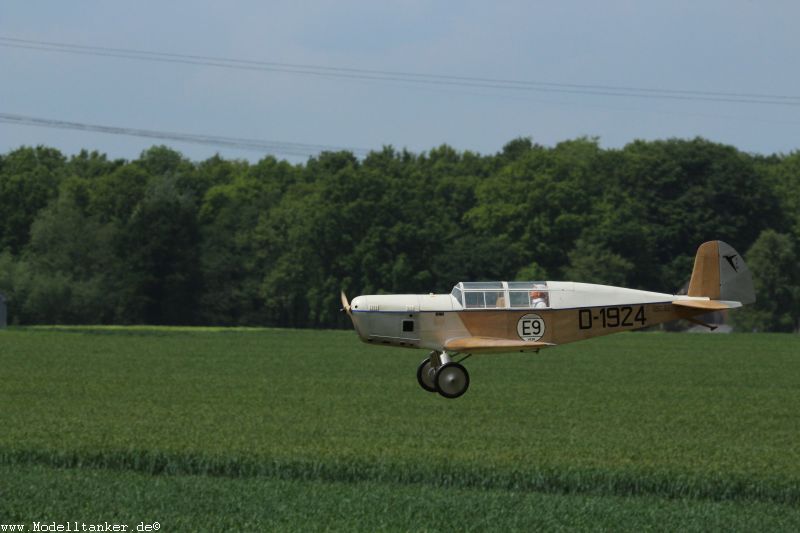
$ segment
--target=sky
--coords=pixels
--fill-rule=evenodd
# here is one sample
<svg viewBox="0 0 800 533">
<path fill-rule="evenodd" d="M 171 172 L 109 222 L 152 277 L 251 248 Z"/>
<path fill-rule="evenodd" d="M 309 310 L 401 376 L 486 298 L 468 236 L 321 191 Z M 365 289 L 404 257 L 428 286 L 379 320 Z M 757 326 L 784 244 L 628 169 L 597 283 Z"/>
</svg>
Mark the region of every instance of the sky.
<svg viewBox="0 0 800 533">
<path fill-rule="evenodd" d="M 189 0 L 119 2 L 84 0 L 80 2 L 7 0 L 0 3 L 0 114 L 131 129 L 370 150 L 389 145 L 419 153 L 444 144 L 485 154 L 496 153 L 511 139 L 525 136 L 547 146 L 581 136 L 597 137 L 603 147 L 621 147 L 634 140 L 703 137 L 753 153 L 787 153 L 800 149 L 800 3 L 794 0 L 548 1 L 449 2 L 413 0 L 380 2 L 355 0 L 278 2 Z M 0 154 L 25 145 L 48 145 L 71 155 L 84 148 L 131 160 L 152 144 L 167 144 L 195 161 L 219 155 L 256 161 L 266 154 L 258 150 L 0 122 Z M 80 54 L 20 47 L 20 40 L 266 62 L 361 70 L 355 77 L 309 75 L 283 70 L 247 69 Z M 595 94 L 600 86 L 691 92 L 657 99 L 651 91 L 627 95 Z M 411 82 L 406 74 L 378 80 L 375 71 L 446 76 L 447 83 Z M 300 162 L 317 148 L 287 149 L 269 147 L 278 157 Z M 510 90 L 502 79 L 553 84 Z M 464 82 L 454 77 L 481 78 L 488 82 Z M 768 100 L 750 95 L 780 95 Z"/>
</svg>

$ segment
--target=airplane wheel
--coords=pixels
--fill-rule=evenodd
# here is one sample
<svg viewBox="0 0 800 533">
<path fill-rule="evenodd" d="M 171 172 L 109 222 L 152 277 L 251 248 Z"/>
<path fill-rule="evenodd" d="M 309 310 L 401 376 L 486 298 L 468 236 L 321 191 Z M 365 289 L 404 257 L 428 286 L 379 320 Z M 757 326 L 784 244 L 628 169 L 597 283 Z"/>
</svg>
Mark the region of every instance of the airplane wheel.
<svg viewBox="0 0 800 533">
<path fill-rule="evenodd" d="M 434 379 L 439 393 L 446 398 L 456 398 L 461 396 L 467 391 L 470 382 L 469 375 L 466 370 L 461 364 L 451 362 L 443 365 L 437 370 Z"/>
<path fill-rule="evenodd" d="M 434 379 L 434 372 L 432 372 L 432 367 L 430 362 L 430 358 L 426 358 L 418 365 L 417 374 L 417 379 L 420 386 L 425 390 L 429 392 L 437 392 L 437 391 Z"/>
</svg>

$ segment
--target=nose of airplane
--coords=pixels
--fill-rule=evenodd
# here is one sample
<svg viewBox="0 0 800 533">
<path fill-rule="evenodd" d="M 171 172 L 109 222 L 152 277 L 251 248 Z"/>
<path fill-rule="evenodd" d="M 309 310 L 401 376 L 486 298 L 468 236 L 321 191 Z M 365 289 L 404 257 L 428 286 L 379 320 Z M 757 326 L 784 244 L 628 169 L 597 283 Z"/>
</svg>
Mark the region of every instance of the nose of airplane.
<svg viewBox="0 0 800 533">
<path fill-rule="evenodd" d="M 368 311 L 367 296 L 359 296 L 355 298 L 346 305 L 346 297 L 343 295 L 343 303 L 344 307 L 352 321 L 354 328 L 361 339 L 366 341 L 366 316 L 368 316 L 360 311 Z"/>
<path fill-rule="evenodd" d="M 368 309 L 367 304 L 367 296 L 358 296 L 350 302 L 350 306 L 352 311 L 362 311 Z"/>
</svg>

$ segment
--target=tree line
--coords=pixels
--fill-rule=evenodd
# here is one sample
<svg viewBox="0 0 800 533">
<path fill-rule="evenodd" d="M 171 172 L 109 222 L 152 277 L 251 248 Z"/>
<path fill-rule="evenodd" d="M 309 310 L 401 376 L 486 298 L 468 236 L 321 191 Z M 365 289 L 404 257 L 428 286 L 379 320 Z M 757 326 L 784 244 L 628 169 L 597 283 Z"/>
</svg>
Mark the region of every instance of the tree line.
<svg viewBox="0 0 800 533">
<path fill-rule="evenodd" d="M 0 156 L 0 290 L 7 298 L 10 321 L 21 324 L 189 324 L 306 327 L 346 327 L 337 296 L 341 288 L 350 294 L 447 292 L 461 280 L 566 279 L 677 293 L 688 282 L 697 245 L 709 239 L 723 239 L 744 254 L 755 278 L 758 304 L 733 314 L 738 330 L 797 331 L 800 309 L 800 152 L 760 156 L 700 138 L 633 142 L 620 149 L 603 149 L 593 138 L 577 138 L 547 148 L 523 137 L 510 141 L 497 154 L 483 155 L 442 146 L 420 154 L 385 147 L 360 159 L 348 152 L 324 152 L 299 165 L 268 156 L 255 163 L 214 157 L 194 163 L 166 146 L 153 146 L 135 160 L 110 159 L 97 152 L 82 151 L 69 157 L 50 147 L 23 147 Z"/>
</svg>

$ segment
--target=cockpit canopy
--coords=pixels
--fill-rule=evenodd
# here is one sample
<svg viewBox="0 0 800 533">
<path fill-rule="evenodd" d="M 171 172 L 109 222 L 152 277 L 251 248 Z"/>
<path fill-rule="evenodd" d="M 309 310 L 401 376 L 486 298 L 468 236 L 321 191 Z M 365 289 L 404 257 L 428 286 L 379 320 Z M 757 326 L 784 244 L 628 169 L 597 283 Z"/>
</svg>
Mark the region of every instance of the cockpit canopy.
<svg viewBox="0 0 800 533">
<path fill-rule="evenodd" d="M 464 309 L 504 309 L 546 308 L 550 307 L 550 302 L 547 281 L 513 281 L 509 282 L 501 281 L 491 281 L 489 282 L 462 282 L 455 285 L 451 294 Z"/>
</svg>

